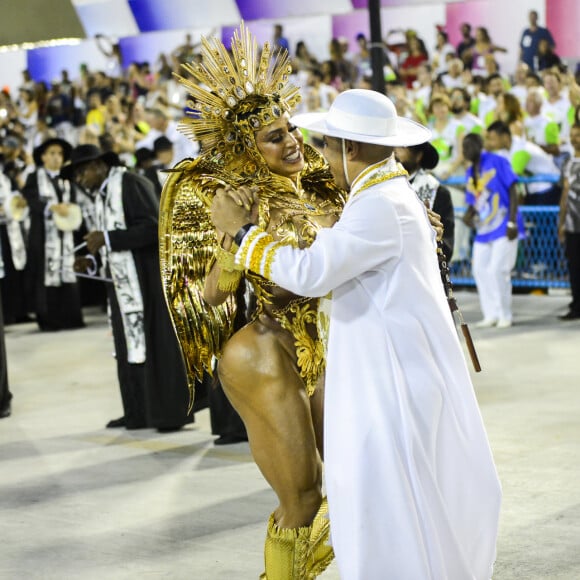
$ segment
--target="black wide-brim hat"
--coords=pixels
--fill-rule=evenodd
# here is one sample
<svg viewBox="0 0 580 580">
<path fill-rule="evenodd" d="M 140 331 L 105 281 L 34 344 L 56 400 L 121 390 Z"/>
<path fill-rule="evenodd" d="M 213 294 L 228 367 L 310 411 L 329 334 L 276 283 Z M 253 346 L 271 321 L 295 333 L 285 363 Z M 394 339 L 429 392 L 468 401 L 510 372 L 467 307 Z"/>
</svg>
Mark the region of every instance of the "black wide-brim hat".
<svg viewBox="0 0 580 580">
<path fill-rule="evenodd" d="M 423 169 L 429 170 L 434 169 L 437 165 L 439 161 L 439 155 L 437 151 L 433 145 L 429 142 L 425 142 L 418 145 L 413 145 L 408 148 L 414 151 L 420 151 L 423 153 L 420 165 Z"/>
<path fill-rule="evenodd" d="M 79 166 L 92 161 L 103 160 L 108 166 L 118 166 L 122 164 L 117 154 L 111 151 L 103 152 L 96 146 L 91 144 L 84 144 L 76 147 L 72 150 L 69 163 L 62 167 L 60 174 L 61 178 L 71 181 L 75 171 Z"/>
<path fill-rule="evenodd" d="M 73 147 L 69 142 L 63 139 L 57 138 L 49 138 L 40 145 L 36 147 L 33 151 L 33 157 L 34 161 L 37 166 L 43 166 L 42 156 L 45 152 L 50 146 L 57 145 L 61 147 L 63 151 L 63 156 L 65 164 L 70 158 Z"/>
</svg>

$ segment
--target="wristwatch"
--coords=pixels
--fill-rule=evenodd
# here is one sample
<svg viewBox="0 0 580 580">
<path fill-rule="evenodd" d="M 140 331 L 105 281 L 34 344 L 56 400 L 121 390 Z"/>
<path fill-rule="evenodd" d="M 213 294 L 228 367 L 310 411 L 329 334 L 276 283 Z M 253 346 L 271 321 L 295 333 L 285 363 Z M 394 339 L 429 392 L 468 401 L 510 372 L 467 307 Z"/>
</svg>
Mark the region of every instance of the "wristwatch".
<svg viewBox="0 0 580 580">
<path fill-rule="evenodd" d="M 256 224 L 251 223 L 247 223 L 238 230 L 234 237 L 234 241 L 237 246 L 241 246 L 243 239 L 251 228 Z"/>
<path fill-rule="evenodd" d="M 508 221 L 506 225 L 507 225 L 508 228 L 517 228 L 517 224 L 516 223 L 512 221 Z"/>
</svg>

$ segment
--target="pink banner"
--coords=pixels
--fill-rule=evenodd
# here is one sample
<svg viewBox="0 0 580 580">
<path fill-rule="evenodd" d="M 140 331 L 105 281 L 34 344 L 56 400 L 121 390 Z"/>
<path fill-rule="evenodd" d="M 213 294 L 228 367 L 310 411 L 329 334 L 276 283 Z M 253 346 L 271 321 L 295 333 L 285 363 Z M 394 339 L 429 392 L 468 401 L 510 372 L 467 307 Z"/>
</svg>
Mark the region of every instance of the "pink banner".
<svg viewBox="0 0 580 580">
<path fill-rule="evenodd" d="M 460 28 L 463 23 L 469 23 L 472 27 L 472 35 L 477 26 L 485 26 L 492 30 L 494 21 L 497 21 L 497 13 L 490 9 L 490 2 L 487 1 L 448 3 L 445 10 L 447 15 L 445 29 L 449 36 L 450 43 L 456 46 L 461 42 L 461 37 Z"/>
<path fill-rule="evenodd" d="M 358 48 L 356 40 L 356 36 L 360 33 L 364 34 L 367 38 L 370 38 L 370 27 L 369 14 L 367 10 L 359 10 L 348 14 L 332 16 L 332 34 L 334 38 L 346 38 L 349 42 L 350 50 L 356 52 Z"/>
<path fill-rule="evenodd" d="M 580 3 L 576 0 L 551 0 L 546 2 L 547 26 L 554 36 L 556 43 L 556 52 L 560 57 L 577 59 L 580 55 L 580 36 L 578 30 L 580 23 Z"/>
</svg>

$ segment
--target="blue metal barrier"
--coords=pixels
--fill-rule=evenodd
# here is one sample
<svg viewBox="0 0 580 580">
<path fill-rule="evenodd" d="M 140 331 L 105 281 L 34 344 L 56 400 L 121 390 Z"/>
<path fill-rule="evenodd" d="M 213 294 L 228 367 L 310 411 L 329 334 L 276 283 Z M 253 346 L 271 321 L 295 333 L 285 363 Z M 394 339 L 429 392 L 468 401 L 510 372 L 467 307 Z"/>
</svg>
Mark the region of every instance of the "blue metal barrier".
<svg viewBox="0 0 580 580">
<path fill-rule="evenodd" d="M 537 174 L 532 176 L 518 176 L 518 183 L 530 183 L 543 182 L 558 183 L 560 180 L 560 174 Z M 442 185 L 457 186 L 464 186 L 466 182 L 465 176 L 461 175 L 462 176 L 452 176 L 441 182 Z"/>
<path fill-rule="evenodd" d="M 527 237 L 519 242 L 518 255 L 515 268 L 512 272 L 512 283 L 514 287 L 545 288 L 569 288 L 569 280 L 567 266 L 563 248 L 558 239 L 557 231 L 559 211 L 559 206 L 519 206 L 524 220 Z M 450 265 L 452 283 L 456 285 L 474 286 L 475 282 L 472 276 L 470 260 L 452 261 Z M 550 174 L 519 178 L 519 183 L 528 183 L 540 181 L 547 182 L 555 182 L 559 181 L 559 176 Z M 441 183 L 447 185 L 456 186 L 465 185 L 465 177 L 453 177 Z M 466 208 L 456 208 L 456 217 L 460 218 Z"/>
</svg>

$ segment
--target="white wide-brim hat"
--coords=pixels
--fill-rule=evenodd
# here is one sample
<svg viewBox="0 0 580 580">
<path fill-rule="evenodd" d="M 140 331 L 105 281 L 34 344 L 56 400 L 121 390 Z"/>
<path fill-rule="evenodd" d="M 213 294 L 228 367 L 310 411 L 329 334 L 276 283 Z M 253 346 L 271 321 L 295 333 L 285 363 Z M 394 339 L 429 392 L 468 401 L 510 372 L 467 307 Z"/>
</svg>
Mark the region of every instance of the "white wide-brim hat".
<svg viewBox="0 0 580 580">
<path fill-rule="evenodd" d="M 398 116 L 394 105 L 388 97 L 375 91 L 366 89 L 352 89 L 340 93 L 333 102 L 328 112 L 320 113 L 304 113 L 293 116 L 290 121 L 294 125 L 307 130 L 329 136 L 354 141 L 394 147 L 403 147 L 421 144 L 429 140 L 432 135 L 429 129 L 416 122 Z"/>
</svg>

